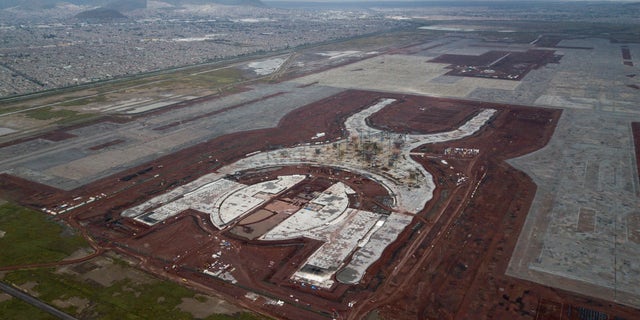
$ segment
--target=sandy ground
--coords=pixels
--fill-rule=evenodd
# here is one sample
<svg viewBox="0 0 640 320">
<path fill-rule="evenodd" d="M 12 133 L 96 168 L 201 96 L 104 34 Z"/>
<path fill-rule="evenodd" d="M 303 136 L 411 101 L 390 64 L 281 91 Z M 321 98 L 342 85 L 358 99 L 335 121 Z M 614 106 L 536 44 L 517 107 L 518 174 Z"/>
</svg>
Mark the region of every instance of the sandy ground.
<svg viewBox="0 0 640 320">
<path fill-rule="evenodd" d="M 201 295 L 196 295 L 196 298 L 183 298 L 181 304 L 177 306 L 180 309 L 191 314 L 195 319 L 202 319 L 214 314 L 224 314 L 231 315 L 242 311 L 244 310 L 223 300 L 214 297 Z"/>
<path fill-rule="evenodd" d="M 11 295 L 4 293 L 0 293 L 0 302 L 2 302 L 10 300 L 13 298 Z"/>
</svg>

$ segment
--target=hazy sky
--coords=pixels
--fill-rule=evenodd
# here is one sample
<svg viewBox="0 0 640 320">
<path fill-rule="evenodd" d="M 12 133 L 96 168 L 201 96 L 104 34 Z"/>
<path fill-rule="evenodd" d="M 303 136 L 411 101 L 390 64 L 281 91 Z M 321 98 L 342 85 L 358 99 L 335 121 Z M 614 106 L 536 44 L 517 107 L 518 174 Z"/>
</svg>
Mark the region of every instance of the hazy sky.
<svg viewBox="0 0 640 320">
<path fill-rule="evenodd" d="M 526 1 L 529 2 L 589 2 L 640 2 L 640 0 L 452 0 L 458 2 L 489 2 L 493 1 L 510 2 Z M 397 2 L 445 2 L 444 0 L 372 0 L 309 0 L 261 0 L 265 2 L 274 1 L 301 2 Z"/>
</svg>

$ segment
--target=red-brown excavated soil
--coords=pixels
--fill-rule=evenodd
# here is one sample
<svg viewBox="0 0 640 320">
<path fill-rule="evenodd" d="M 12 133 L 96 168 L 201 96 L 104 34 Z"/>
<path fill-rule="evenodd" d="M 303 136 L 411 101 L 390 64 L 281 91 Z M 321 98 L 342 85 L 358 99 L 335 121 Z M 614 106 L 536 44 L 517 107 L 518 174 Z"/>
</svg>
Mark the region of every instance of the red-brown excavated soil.
<svg viewBox="0 0 640 320">
<path fill-rule="evenodd" d="M 542 47 L 557 48 L 561 49 L 564 48 L 569 49 L 573 49 L 592 50 L 594 47 L 574 46 L 563 46 L 558 44 L 563 40 L 571 39 L 564 36 L 542 35 L 535 43 L 535 47 Z"/>
<path fill-rule="evenodd" d="M 630 51 L 628 47 L 626 46 L 622 46 L 621 49 L 622 56 L 623 60 L 632 60 Z"/>
<path fill-rule="evenodd" d="M 10 197 L 35 208 L 50 207 L 72 199 L 105 193 L 103 198 L 66 214 L 62 218 L 94 239 L 97 247 L 106 250 L 115 250 L 139 259 L 141 268 L 199 290 L 219 294 L 246 307 L 282 319 L 362 319 L 375 312 L 385 319 L 573 319 L 586 310 L 629 319 L 640 319 L 640 311 L 505 276 L 505 270 L 537 188 L 529 177 L 509 166 L 504 160 L 537 150 L 546 144 L 554 131 L 561 111 L 556 110 L 361 91 L 348 91 L 299 109 L 286 116 L 276 128 L 232 134 L 177 152 L 69 192 L 61 191 L 5 175 L 0 178 L 0 195 Z M 454 129 L 482 108 L 493 107 L 499 111 L 480 132 L 462 140 L 422 146 L 416 149 L 412 157 L 433 174 L 436 187 L 433 199 L 368 271 L 361 283 L 355 286 L 337 285 L 330 290 L 319 290 L 291 281 L 290 277 L 321 244 L 317 240 L 301 239 L 266 243 L 247 239 L 216 229 L 205 214 L 189 210 L 152 227 L 119 216 L 123 210 L 243 157 L 246 153 L 309 142 L 316 132 L 326 132 L 328 140 L 344 136 L 343 122 L 348 116 L 384 97 L 392 97 L 400 101 L 369 119 L 373 125 L 402 132 L 434 132 Z M 385 193 L 380 187 L 354 174 L 349 180 L 362 201 L 373 202 Z M 344 179 L 345 174 L 325 168 L 299 166 L 270 173 L 311 173 L 322 179 Z M 226 281 L 204 274 L 203 269 L 232 274 L 233 280 Z M 262 178 L 258 172 L 240 178 L 247 183 Z M 477 153 L 444 152 L 452 148 L 477 149 Z M 637 139 L 639 129 L 635 124 L 634 133 Z"/>
<path fill-rule="evenodd" d="M 562 56 L 555 55 L 555 51 L 545 50 L 534 50 L 522 52 L 492 51 L 476 56 L 449 54 L 444 54 L 433 59 L 429 62 L 444 63 L 451 64 L 450 69 L 452 69 L 447 75 L 488 78 L 493 78 L 507 80 L 520 80 L 530 71 L 544 66 L 549 63 L 557 63 Z"/>
<path fill-rule="evenodd" d="M 632 128 L 634 143 L 636 159 L 637 169 L 637 171 L 640 175 L 640 123 L 636 122 L 632 122 Z"/>
<path fill-rule="evenodd" d="M 490 108 L 494 104 L 469 101 L 454 100 L 442 98 L 434 98 L 424 99 L 424 97 L 412 96 L 403 96 L 403 101 L 389 106 L 380 111 L 369 118 L 369 124 L 380 129 L 396 132 L 402 132 L 412 134 L 424 134 L 441 132 L 449 130 L 453 126 L 457 127 L 463 124 L 478 113 L 479 108 Z"/>
</svg>

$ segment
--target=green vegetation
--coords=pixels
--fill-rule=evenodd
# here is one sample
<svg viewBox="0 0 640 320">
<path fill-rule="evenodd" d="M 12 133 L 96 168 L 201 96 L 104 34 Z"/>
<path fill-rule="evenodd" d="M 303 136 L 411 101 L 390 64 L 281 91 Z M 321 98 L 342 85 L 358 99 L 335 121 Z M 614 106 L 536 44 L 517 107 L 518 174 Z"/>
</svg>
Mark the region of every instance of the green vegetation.
<svg viewBox="0 0 640 320">
<path fill-rule="evenodd" d="M 134 76 L 130 78 L 112 80 L 105 83 L 98 83 L 94 85 L 95 90 L 100 93 L 106 93 L 114 91 L 118 91 L 127 90 L 137 86 L 143 85 L 150 82 L 158 80 L 159 75 L 149 75 L 141 74 L 143 75 Z"/>
<path fill-rule="evenodd" d="M 74 275 L 56 273 L 54 269 L 41 269 L 39 270 L 27 270 L 11 272 L 5 276 L 4 281 L 18 285 L 35 282 L 38 284 L 31 290 L 38 293 L 39 298 L 46 302 L 50 303 L 55 300 L 65 300 L 75 297 L 91 302 L 79 310 L 75 305 L 60 309 L 71 314 L 79 315 L 83 318 L 98 319 L 192 319 L 193 315 L 178 308 L 184 298 L 194 298 L 196 293 L 175 283 L 156 279 L 145 274 L 143 283 L 128 278 L 115 282 L 111 286 L 103 287 L 94 282 L 86 282 Z M 205 319 L 212 320 L 239 319 L 247 320 L 266 319 L 249 313 L 244 313 L 235 315 L 213 315 Z"/>
<path fill-rule="evenodd" d="M 213 315 L 209 317 L 208 317 L 204 320 L 265 320 L 269 319 L 269 318 L 262 316 L 258 316 L 251 313 L 245 312 L 246 313 L 241 313 L 234 316 L 221 314 L 222 315 Z"/>
<path fill-rule="evenodd" d="M 58 118 L 64 118 L 66 117 L 75 116 L 78 112 L 70 110 L 54 110 L 50 107 L 44 107 L 46 108 L 41 108 L 28 111 L 24 114 L 28 117 L 39 120 L 48 120 Z"/>
<path fill-rule="evenodd" d="M 103 319 L 193 319 L 193 315 L 178 308 L 184 298 L 194 298 L 198 301 L 203 301 L 197 293 L 176 283 L 160 280 L 130 267 L 126 262 L 114 258 L 110 263 L 127 276 L 127 278 L 114 282 L 109 286 L 102 286 L 98 282 L 84 280 L 84 276 L 49 268 L 31 269 L 12 271 L 5 274 L 1 281 L 14 285 L 31 287 L 30 292 L 49 304 L 56 305 L 53 301 L 66 301 L 73 298 L 80 301 L 87 301 L 86 305 L 68 305 L 59 309 L 82 318 Z M 8 266 L 59 261 L 79 249 L 87 246 L 86 241 L 72 230 L 42 213 L 9 203 L 0 205 L 0 231 L 4 232 L 4 236 L 0 239 L 0 266 Z M 48 315 L 16 298 L 0 302 L 0 313 L 3 319 L 53 319 Z M 249 313 L 243 313 L 234 315 L 212 315 L 206 320 L 229 320 L 233 319 L 258 320 L 266 318 Z M 104 272 L 117 272 L 112 269 Z M 26 284 L 34 284 L 33 288 Z M 103 257 L 96 259 L 110 259 Z"/>
<path fill-rule="evenodd" d="M 28 117 L 33 119 L 42 120 L 46 120 L 57 119 L 56 122 L 58 124 L 65 124 L 72 123 L 84 120 L 95 117 L 95 114 L 82 113 L 73 110 L 69 110 L 63 109 L 55 110 L 50 107 L 46 107 L 28 111 L 24 114 Z"/>
<path fill-rule="evenodd" d="M 225 86 L 244 80 L 241 70 L 231 67 L 210 71 L 204 70 L 197 74 L 185 74 L 180 76 L 174 75 L 166 75 L 164 80 L 140 87 L 139 89 L 148 89 L 152 87 L 158 87 L 172 89 L 183 87 L 184 88 L 193 88 L 195 87 L 211 89 L 219 88 Z"/>
<path fill-rule="evenodd" d="M 174 70 L 167 70 L 155 73 L 139 75 L 129 79 L 116 80 L 96 86 L 97 91 L 102 93 L 116 91 L 144 91 L 155 88 L 165 88 L 169 90 L 179 87 L 190 88 L 194 86 L 212 88 L 230 84 L 244 79 L 240 70 L 233 67 L 226 68 L 210 71 L 214 68 L 221 68 L 220 66 L 204 65 L 200 65 Z"/>
<path fill-rule="evenodd" d="M 18 319 L 41 320 L 53 320 L 57 318 L 19 299 L 15 298 L 10 299 L 2 302 L 0 302 L 0 315 L 2 315 L 3 319 Z"/>
<path fill-rule="evenodd" d="M 19 111 L 23 108 L 19 107 L 9 107 L 5 108 L 1 108 L 0 111 L 0 115 L 13 112 Z"/>
<path fill-rule="evenodd" d="M 107 99 L 105 95 L 97 95 L 95 96 L 83 98 L 69 99 L 71 100 L 64 101 L 58 104 L 60 106 L 83 106 L 91 103 L 102 102 L 107 102 Z"/>
<path fill-rule="evenodd" d="M 435 38 L 430 30 L 422 30 L 419 34 L 415 32 L 417 25 L 409 30 L 400 30 L 396 31 L 372 34 L 339 41 L 316 47 L 316 51 L 327 50 L 327 51 L 336 50 L 353 50 L 353 48 L 358 48 L 363 51 L 370 50 L 378 51 L 380 49 L 388 46 L 393 43 L 395 46 L 415 44 L 414 43 L 427 41 Z"/>
<path fill-rule="evenodd" d="M 217 87 L 234 83 L 244 79 L 242 76 L 241 71 L 235 68 L 227 68 L 209 72 L 203 73 L 187 77 L 185 81 L 193 85 L 203 86 L 210 87 Z"/>
<path fill-rule="evenodd" d="M 87 246 L 86 242 L 80 235 L 76 234 L 68 227 L 54 221 L 46 214 L 8 203 L 0 206 L 0 228 L 5 234 L 0 240 L 0 266 L 5 266 L 53 262 L 61 260 L 81 248 Z"/>
</svg>

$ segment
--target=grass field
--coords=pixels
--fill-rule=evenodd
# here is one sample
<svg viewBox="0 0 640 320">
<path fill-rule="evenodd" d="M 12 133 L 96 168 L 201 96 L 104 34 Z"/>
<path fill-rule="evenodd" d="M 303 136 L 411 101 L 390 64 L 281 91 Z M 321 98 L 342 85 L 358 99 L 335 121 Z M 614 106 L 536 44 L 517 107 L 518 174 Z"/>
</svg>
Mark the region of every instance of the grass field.
<svg viewBox="0 0 640 320">
<path fill-rule="evenodd" d="M 179 308 L 183 298 L 193 298 L 203 303 L 202 295 L 179 284 L 157 278 L 133 267 L 116 256 L 98 256 L 84 263 L 94 268 L 84 269 L 84 266 L 72 265 L 67 267 L 26 269 L 1 273 L 0 278 L 3 282 L 28 289 L 30 294 L 68 313 L 83 319 L 193 319 L 192 314 Z M 11 266 L 59 261 L 81 248 L 87 247 L 86 241 L 71 229 L 42 213 L 9 203 L 2 203 L 0 199 L 0 266 Z M 50 316 L 16 298 L 7 299 L 2 298 L 0 302 L 0 319 L 54 319 Z M 267 319 L 247 312 L 230 315 L 214 314 L 204 319 L 213 320 L 241 319 L 246 320 Z M 106 285 L 92 279 L 111 272 L 117 273 L 121 276 Z M 104 268 L 92 272 L 95 267 Z"/>
<path fill-rule="evenodd" d="M 53 320 L 57 318 L 19 299 L 11 298 L 8 300 L 0 302 L 0 314 L 2 317 L 2 319 L 14 319 L 43 320 Z"/>
<path fill-rule="evenodd" d="M 68 227 L 54 221 L 48 215 L 12 204 L 7 203 L 0 206 L 0 230 L 6 234 L 0 239 L 0 266 L 6 266 L 52 262 L 61 260 L 81 248 L 88 246 L 85 240 Z"/>
<path fill-rule="evenodd" d="M 225 86 L 245 79 L 242 76 L 241 71 L 235 68 L 224 68 L 226 69 L 221 69 L 210 72 L 202 73 L 185 77 L 185 82 L 190 85 L 203 87 L 210 88 L 217 88 L 221 86 Z"/>
<path fill-rule="evenodd" d="M 9 107 L 5 108 L 0 108 L 0 115 L 7 113 L 10 113 L 18 111 L 22 108 L 20 107 Z"/>
<path fill-rule="evenodd" d="M 54 269 L 31 270 L 13 271 L 5 275 L 3 281 L 19 286 L 38 283 L 30 288 L 30 293 L 37 295 L 39 299 L 56 306 L 55 301 L 66 301 L 72 299 L 85 302 L 84 304 L 63 306 L 58 302 L 58 308 L 79 318 L 113 320 L 132 319 L 192 319 L 193 315 L 178 308 L 184 298 L 194 298 L 196 293 L 175 283 L 161 280 L 139 271 L 132 272 L 132 277 L 117 281 L 108 286 L 103 286 L 96 283 L 83 280 L 80 276 L 59 273 Z M 248 313 L 239 313 L 234 315 L 214 314 L 204 319 L 211 320 L 224 320 L 231 319 L 258 320 L 266 318 Z M 0 302 L 0 310 L 8 308 L 11 301 Z M 129 270 L 124 272 L 130 274 Z"/>
<path fill-rule="evenodd" d="M 96 96 L 78 99 L 71 99 L 63 102 L 58 105 L 61 106 L 81 106 L 86 105 L 91 103 L 102 102 L 107 102 L 106 96 L 102 95 L 98 95 Z"/>
<path fill-rule="evenodd" d="M 132 90 L 143 92 L 152 89 L 165 88 L 163 89 L 170 90 L 178 88 L 205 89 L 215 89 L 230 85 L 246 79 L 242 75 L 241 70 L 233 67 L 228 68 L 214 69 L 210 71 L 206 69 L 196 72 L 191 72 L 187 73 L 183 71 L 175 74 L 162 75 L 155 77 L 155 81 L 147 85 L 143 85 Z"/>
<path fill-rule="evenodd" d="M 55 119 L 55 124 L 65 124 L 81 122 L 81 121 L 91 119 L 96 117 L 96 114 L 84 113 L 78 112 L 78 111 L 62 109 L 55 110 L 51 107 L 42 108 L 31 110 L 24 113 L 29 118 L 40 120 L 50 120 Z"/>
</svg>

